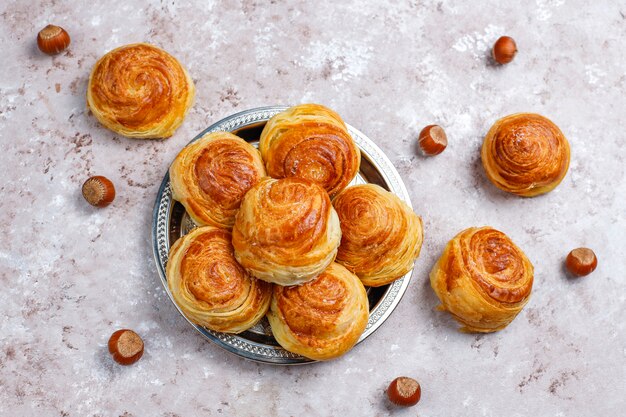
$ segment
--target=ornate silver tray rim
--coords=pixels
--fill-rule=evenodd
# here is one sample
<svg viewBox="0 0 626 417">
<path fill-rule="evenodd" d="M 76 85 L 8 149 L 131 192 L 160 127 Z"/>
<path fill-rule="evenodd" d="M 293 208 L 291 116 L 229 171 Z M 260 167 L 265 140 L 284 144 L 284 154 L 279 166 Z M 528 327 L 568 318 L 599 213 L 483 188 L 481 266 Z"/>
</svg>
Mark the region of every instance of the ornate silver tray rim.
<svg viewBox="0 0 626 417">
<path fill-rule="evenodd" d="M 172 207 L 174 202 L 171 192 L 168 169 L 158 191 L 153 211 L 152 237 L 153 251 L 158 273 L 166 293 L 181 315 L 200 333 L 206 338 L 224 349 L 241 357 L 262 363 L 289 365 L 310 363 L 314 361 L 278 347 L 260 343 L 244 338 L 239 335 L 216 332 L 194 324 L 185 316 L 173 299 L 168 286 L 165 271 L 170 247 L 169 234 Z M 408 192 L 398 173 L 383 151 L 361 132 L 347 124 L 348 130 L 360 149 L 362 154 L 377 170 L 377 174 L 382 177 L 390 191 L 396 194 L 412 208 Z M 367 326 L 357 343 L 360 343 L 370 335 L 388 318 L 400 301 L 409 284 L 413 269 L 403 277 L 390 284 L 378 303 L 371 309 Z M 269 120 L 274 115 L 288 108 L 287 106 L 270 106 L 246 110 L 229 116 L 210 126 L 192 139 L 189 143 L 196 141 L 207 133 L 218 131 L 233 131 Z"/>
</svg>

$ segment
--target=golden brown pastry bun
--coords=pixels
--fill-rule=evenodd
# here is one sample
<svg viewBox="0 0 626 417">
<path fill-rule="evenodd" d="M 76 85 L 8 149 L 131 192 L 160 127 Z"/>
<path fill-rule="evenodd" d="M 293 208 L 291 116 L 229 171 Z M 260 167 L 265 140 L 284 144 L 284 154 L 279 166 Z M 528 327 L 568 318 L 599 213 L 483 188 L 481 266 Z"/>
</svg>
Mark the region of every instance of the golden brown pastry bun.
<svg viewBox="0 0 626 417">
<path fill-rule="evenodd" d="M 260 279 L 282 285 L 291 285 L 300 284 L 315 278 L 334 260 L 341 237 L 341 231 L 337 215 L 332 207 L 328 194 L 318 185 L 305 179 L 289 178 L 278 180 L 266 177 L 248 191 L 238 212 L 233 230 L 233 244 L 237 260 L 254 276 Z"/>
<path fill-rule="evenodd" d="M 456 235 L 446 246 L 440 258 L 433 268 L 430 274 L 431 285 L 441 302 L 439 309 L 449 311 L 457 321 L 463 325 L 460 331 L 471 332 L 493 332 L 503 329 L 513 320 L 530 299 L 533 281 L 533 266 L 525 255 L 505 234 L 490 227 L 480 228 L 469 228 Z"/>
<path fill-rule="evenodd" d="M 255 325 L 267 312 L 272 295 L 271 284 L 253 278 L 235 261 L 231 240 L 231 234 L 228 230 L 207 226 L 195 229 L 177 240 L 170 250 L 166 271 L 168 286 L 175 302 L 188 319 L 197 324 L 216 331 L 232 333 L 239 333 Z"/>
<path fill-rule="evenodd" d="M 488 178 L 495 185 L 502 190 L 525 197 L 530 197 L 546 193 L 553 189 L 562 181 L 568 170 L 570 159 L 570 149 L 568 141 L 558 127 L 548 119 L 538 114 L 526 113 L 520 113 L 507 116 L 497 121 L 489 131 L 483 142 L 481 154 L 482 162 Z"/>
<path fill-rule="evenodd" d="M 232 229 L 237 211 L 246 192 L 266 174 L 259 151 L 242 139 L 228 132 L 213 132 L 205 135 L 198 140 L 186 146 L 177 156 L 169 170 L 172 190 L 174 199 L 182 203 L 195 223 L 199 225 L 211 225 Z"/>
<path fill-rule="evenodd" d="M 144 43 L 138 43 L 120 47 L 109 52 L 97 61 L 91 73 L 87 90 L 87 105 L 101 124 L 120 135 L 136 138 L 169 138 L 181 124 L 188 110 L 192 104 L 195 93 L 194 83 L 188 73 L 175 58 L 160 48 Z"/>
<path fill-rule="evenodd" d="M 323 106 L 315 104 L 302 104 L 290 108 L 272 117 L 265 126 L 260 137 L 259 148 L 266 165 L 268 175 L 274 178 L 297 177 L 308 179 L 320 184 L 332 197 L 347 186 L 359 171 L 361 154 L 348 131 L 344 123 L 337 113 Z"/>
<path fill-rule="evenodd" d="M 337 257 L 337 262 L 356 274 L 366 286 L 380 286 L 385 285 L 403 276 L 411 270 L 420 252 L 423 240 L 423 231 L 421 218 L 414 213 L 412 209 L 395 195 L 374 184 L 349 186 L 333 199 L 333 205 L 339 217 L 342 231 L 342 238 Z"/>
<path fill-rule="evenodd" d="M 344 354 L 354 346 L 365 329 L 368 321 L 369 314 L 368 299 L 364 286 L 356 276 L 337 263 L 332 263 L 319 277 L 302 285 L 289 287 L 275 286 L 268 317 L 274 337 L 281 346 L 287 350 L 314 360 L 328 360 Z"/>
</svg>

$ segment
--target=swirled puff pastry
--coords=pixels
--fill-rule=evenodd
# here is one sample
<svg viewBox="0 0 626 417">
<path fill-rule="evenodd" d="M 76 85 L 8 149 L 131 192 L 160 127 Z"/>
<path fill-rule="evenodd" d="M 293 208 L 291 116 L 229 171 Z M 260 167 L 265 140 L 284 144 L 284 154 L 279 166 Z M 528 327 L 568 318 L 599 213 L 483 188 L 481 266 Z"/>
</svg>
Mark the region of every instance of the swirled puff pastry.
<svg viewBox="0 0 626 417">
<path fill-rule="evenodd" d="M 339 115 L 326 107 L 316 104 L 302 104 L 290 108 L 272 117 L 265 126 L 260 137 L 259 148 L 266 165 L 268 175 L 274 178 L 297 177 L 309 179 L 321 185 L 332 197 L 347 186 L 359 171 L 361 157 L 360 152 Z"/>
<path fill-rule="evenodd" d="M 414 262 L 419 255 L 423 240 L 423 231 L 421 218 L 409 207 L 395 195 L 374 184 L 349 186 L 332 201 L 339 217 L 342 231 L 342 238 L 336 260 L 354 273 L 368 286 L 380 286 L 385 285 L 401 277 L 412 269 Z"/>
<path fill-rule="evenodd" d="M 487 176 L 494 185 L 505 191 L 525 197 L 530 197 L 546 193 L 553 189 L 562 181 L 568 169 L 570 160 L 570 148 L 567 140 L 559 128 L 548 119 L 538 114 L 526 113 L 520 113 L 507 116 L 497 121 L 490 129 L 483 142 L 481 154 L 482 162 Z"/>
<path fill-rule="evenodd" d="M 338 218 L 324 189 L 309 180 L 297 178 L 273 179 L 266 177 L 254 186 L 245 196 L 237 215 L 233 231 L 233 244 L 237 260 L 254 276 L 260 279 L 282 285 L 291 285 L 300 284 L 310 280 L 317 276 L 334 260 L 341 237 L 341 231 Z"/>
<path fill-rule="evenodd" d="M 365 329 L 368 321 L 369 311 L 367 295 L 364 286 L 356 276 L 337 263 L 332 263 L 322 274 L 315 279 L 302 285 L 285 287 L 275 285 L 268 318 L 273 334 L 280 345 L 287 350 L 315 360 L 328 360 L 342 355 L 354 346 Z"/>
<path fill-rule="evenodd" d="M 231 234 L 228 230 L 208 226 L 197 228 L 177 240 L 170 250 L 166 271 L 169 288 L 174 300 L 182 312 L 194 323 L 216 331 L 231 333 L 239 333 L 255 325 L 266 313 L 269 307 L 272 292 L 271 284 L 253 278 L 235 261 L 231 240 Z"/>
<path fill-rule="evenodd" d="M 237 211 L 246 192 L 266 174 L 259 151 L 242 139 L 228 132 L 214 132 L 206 135 L 185 147 L 177 156 L 170 168 L 170 175 L 173 198 L 182 203 L 196 224 L 201 225 L 213 225 L 219 227 L 232 228 Z"/>
<path fill-rule="evenodd" d="M 87 90 L 87 105 L 101 124 L 120 135 L 136 138 L 169 138 L 181 124 L 193 101 L 195 90 L 193 81 L 182 65 L 172 56 L 160 48 L 144 43 L 138 43 L 120 47 L 109 52 L 97 61 L 91 73 Z"/>
<path fill-rule="evenodd" d="M 513 320 L 530 299 L 533 281 L 533 266 L 525 255 L 505 234 L 490 227 L 480 228 L 469 228 L 456 235 L 446 246 L 440 258 L 433 268 L 430 274 L 431 285 L 441 302 L 439 309 L 449 311 L 457 321 L 463 325 L 460 331 L 471 332 L 493 332 L 503 329 Z"/>
</svg>

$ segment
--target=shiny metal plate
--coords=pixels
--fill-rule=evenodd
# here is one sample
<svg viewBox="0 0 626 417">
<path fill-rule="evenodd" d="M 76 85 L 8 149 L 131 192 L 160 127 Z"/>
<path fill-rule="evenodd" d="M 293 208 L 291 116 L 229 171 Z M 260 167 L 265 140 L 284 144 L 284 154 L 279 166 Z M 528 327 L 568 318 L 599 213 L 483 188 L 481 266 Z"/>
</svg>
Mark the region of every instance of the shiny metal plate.
<svg viewBox="0 0 626 417">
<path fill-rule="evenodd" d="M 159 275 L 166 292 L 180 313 L 184 315 L 173 300 L 167 284 L 165 269 L 171 244 L 195 227 L 192 221 L 181 204 L 172 199 L 170 184 L 169 173 L 165 173 L 156 200 L 153 213 L 152 236 L 154 257 Z M 245 332 L 236 335 L 216 332 L 187 321 L 202 335 L 226 350 L 244 358 L 264 363 L 290 365 L 310 363 L 314 361 L 287 351 L 280 347 L 273 337 L 267 319 L 263 319 L 259 324 Z M 397 195 L 411 207 L 410 196 L 398 173 L 384 153 L 368 137 L 348 124 L 349 132 L 360 149 L 362 157 L 360 171 L 351 184 L 375 183 Z M 195 137 L 191 142 L 195 141 L 207 133 L 218 131 L 230 131 L 256 146 L 261 132 L 265 124 L 271 117 L 287 108 L 282 106 L 274 106 L 251 109 L 227 117 L 210 126 Z M 362 342 L 384 323 L 396 307 L 407 288 L 413 271 L 389 285 L 376 288 L 367 288 L 370 307 L 369 322 L 358 343 Z"/>
</svg>

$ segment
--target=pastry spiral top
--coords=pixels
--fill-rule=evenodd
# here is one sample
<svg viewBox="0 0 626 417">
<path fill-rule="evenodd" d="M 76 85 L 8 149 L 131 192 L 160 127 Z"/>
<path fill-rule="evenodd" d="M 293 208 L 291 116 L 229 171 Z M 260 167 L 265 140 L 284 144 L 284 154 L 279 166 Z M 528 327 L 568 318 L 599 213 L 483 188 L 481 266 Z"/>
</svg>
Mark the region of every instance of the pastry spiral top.
<svg viewBox="0 0 626 417">
<path fill-rule="evenodd" d="M 163 50 L 149 44 L 139 43 L 120 47 L 109 52 L 97 61 L 91 73 L 87 90 L 87 104 L 97 119 L 106 127 L 124 136 L 138 138 L 165 138 L 171 136 L 180 125 L 192 104 L 195 93 L 194 83 L 188 73 L 175 58 Z"/>
<path fill-rule="evenodd" d="M 347 186 L 359 171 L 361 155 L 344 123 L 337 113 L 323 106 L 315 104 L 302 104 L 290 108 L 274 116 L 268 121 L 261 134 L 259 146 L 269 176 L 274 178 L 297 177 L 309 179 L 321 185 L 332 197 Z"/>
<path fill-rule="evenodd" d="M 494 185 L 505 191 L 522 196 L 530 197 L 549 192 L 557 186 L 565 176 L 569 166 L 570 158 L 570 149 L 568 141 L 558 127 L 548 119 L 538 114 L 524 113 L 519 113 L 504 117 L 496 122 L 489 131 L 482 145 L 481 157 L 487 176 Z"/>
<path fill-rule="evenodd" d="M 312 279 L 319 274 L 334 260 L 341 237 L 341 231 L 337 215 L 332 207 L 328 194 L 319 186 L 308 180 L 296 178 L 289 178 L 278 180 L 266 177 L 249 190 L 244 199 L 237 215 L 233 231 L 233 244 L 237 260 L 255 277 L 282 285 L 293 285 L 302 283 Z"/>
<path fill-rule="evenodd" d="M 409 207 L 395 195 L 374 184 L 349 186 L 332 201 L 339 217 L 342 231 L 342 238 L 336 260 L 354 273 L 368 286 L 380 286 L 385 285 L 401 277 L 412 269 L 415 260 L 419 255 L 423 240 L 423 231 L 421 218 Z"/>
<path fill-rule="evenodd" d="M 326 360 L 340 356 L 352 348 L 356 343 L 365 329 L 368 321 L 369 311 L 367 295 L 364 286 L 357 277 L 337 263 L 332 263 L 319 277 L 302 285 L 289 287 L 275 286 L 268 316 L 273 335 L 281 346 L 287 350 L 315 360 Z"/>
<path fill-rule="evenodd" d="M 461 232 L 450 241 L 445 248 L 442 255 L 430 273 L 431 285 L 442 304 L 439 308 L 450 312 L 463 326 L 461 330 L 471 332 L 493 332 L 505 328 L 516 316 L 528 301 L 531 293 L 533 281 L 533 266 L 523 252 L 503 233 L 490 227 L 469 228 Z"/>
<path fill-rule="evenodd" d="M 185 147 L 177 156 L 170 168 L 170 175 L 173 198 L 182 203 L 196 224 L 201 225 L 213 225 L 219 227 L 232 228 L 237 211 L 246 192 L 265 175 L 265 170 L 258 150 L 242 139 L 228 132 L 214 132 L 206 135 Z"/>
<path fill-rule="evenodd" d="M 255 325 L 266 313 L 269 307 L 272 292 L 270 284 L 251 277 L 235 260 L 231 243 L 231 234 L 228 230 L 205 226 L 196 229 L 177 240 L 170 250 L 166 272 L 169 288 L 174 300 L 181 310 L 192 322 L 216 331 L 232 333 L 239 333 Z"/>
</svg>

